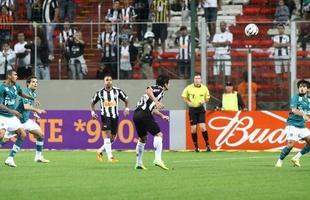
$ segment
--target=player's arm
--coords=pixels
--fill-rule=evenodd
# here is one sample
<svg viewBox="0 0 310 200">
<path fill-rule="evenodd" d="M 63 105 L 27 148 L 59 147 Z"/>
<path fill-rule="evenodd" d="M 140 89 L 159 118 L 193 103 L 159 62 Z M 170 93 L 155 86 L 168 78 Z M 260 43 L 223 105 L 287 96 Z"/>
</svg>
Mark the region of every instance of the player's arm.
<svg viewBox="0 0 310 200">
<path fill-rule="evenodd" d="M 29 104 L 24 104 L 24 109 L 30 111 L 41 114 L 46 114 L 46 111 L 43 109 L 36 108 Z"/>
<path fill-rule="evenodd" d="M 156 106 L 156 108 L 160 110 L 161 109 L 165 106 L 164 105 L 156 99 L 153 93 L 153 91 L 151 87 L 148 87 L 146 91 L 146 93 L 150 99 L 154 102 L 155 102 Z"/>
<path fill-rule="evenodd" d="M 99 101 L 99 96 L 97 91 L 93 97 L 92 96 L 91 102 L 91 106 L 90 104 L 91 109 L 91 113 L 92 119 L 97 119 L 97 116 L 95 112 L 95 106 L 98 101 Z"/>
<path fill-rule="evenodd" d="M 164 120 L 169 121 L 169 116 L 162 114 L 159 110 L 155 109 L 153 111 L 154 115 L 155 114 Z"/>
</svg>

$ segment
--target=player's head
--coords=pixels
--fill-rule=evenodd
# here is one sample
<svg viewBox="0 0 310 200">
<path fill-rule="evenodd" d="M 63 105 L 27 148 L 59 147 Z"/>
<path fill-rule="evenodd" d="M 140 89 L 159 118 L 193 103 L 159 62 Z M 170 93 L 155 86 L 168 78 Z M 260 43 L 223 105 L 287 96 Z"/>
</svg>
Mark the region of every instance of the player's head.
<svg viewBox="0 0 310 200">
<path fill-rule="evenodd" d="M 200 73 L 196 73 L 194 76 L 194 85 L 199 87 L 201 84 L 201 74 Z"/>
<path fill-rule="evenodd" d="M 157 77 L 156 84 L 157 85 L 162 87 L 166 90 L 168 90 L 169 86 L 169 77 L 165 75 L 160 75 Z"/>
<path fill-rule="evenodd" d="M 27 78 L 26 83 L 27 87 L 32 90 L 36 90 L 38 83 L 37 77 L 33 76 L 31 76 Z"/>
<path fill-rule="evenodd" d="M 9 81 L 15 84 L 18 78 L 17 73 L 15 70 L 8 70 L 7 73 L 6 77 L 8 81 Z"/>
<path fill-rule="evenodd" d="M 303 80 L 299 80 L 297 83 L 297 84 L 299 95 L 305 95 L 307 93 L 309 85 L 310 84 L 309 81 L 302 79 Z"/>
<path fill-rule="evenodd" d="M 109 74 L 105 74 L 104 76 L 104 80 L 103 78 L 104 82 L 105 88 L 109 88 L 108 89 L 112 87 L 112 76 Z"/>
</svg>

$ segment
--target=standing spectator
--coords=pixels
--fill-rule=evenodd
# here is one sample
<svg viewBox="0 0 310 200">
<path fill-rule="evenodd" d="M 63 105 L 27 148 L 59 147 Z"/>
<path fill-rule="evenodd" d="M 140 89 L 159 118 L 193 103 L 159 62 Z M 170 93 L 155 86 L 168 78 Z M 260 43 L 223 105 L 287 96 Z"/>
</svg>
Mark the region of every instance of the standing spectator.
<svg viewBox="0 0 310 200">
<path fill-rule="evenodd" d="M 30 55 L 29 50 L 26 49 L 25 46 L 27 43 L 25 40 L 25 38 L 24 33 L 20 32 L 19 34 L 18 32 L 18 43 L 15 44 L 14 49 L 17 59 L 17 72 L 19 76 L 20 79 L 27 79 L 31 74 L 32 76 L 32 69 L 30 63 Z"/>
<path fill-rule="evenodd" d="M 285 5 L 288 7 L 289 11 L 289 19 L 292 19 L 292 16 L 294 12 L 297 8 L 296 5 L 295 0 L 285 0 Z"/>
<path fill-rule="evenodd" d="M 105 24 L 105 32 L 100 33 L 98 37 L 97 43 L 97 47 L 100 51 L 101 49 L 102 58 L 101 62 L 105 65 L 112 75 L 112 79 L 117 78 L 117 56 L 116 52 L 117 48 L 117 37 L 116 39 L 117 33 L 111 29 L 113 28 L 112 27 L 110 23 Z"/>
<path fill-rule="evenodd" d="M 6 74 L 8 70 L 10 70 L 14 69 L 15 66 L 16 56 L 14 52 L 10 47 L 9 43 L 8 42 L 4 42 L 2 46 L 2 51 L 0 54 L 0 78 L 1 80 L 5 80 L 6 78 Z"/>
<path fill-rule="evenodd" d="M 307 49 L 307 43 L 310 43 L 310 13 L 304 13 L 303 17 L 303 21 L 301 22 L 300 23 L 300 34 L 298 40 L 301 44 L 301 47 L 303 51 L 306 51 Z"/>
<path fill-rule="evenodd" d="M 33 22 L 41 23 L 43 19 L 42 18 L 42 11 L 43 13 L 42 4 L 42 0 L 35 0 L 32 5 L 31 10 L 31 16 L 30 20 Z"/>
<path fill-rule="evenodd" d="M 220 73 L 222 67 L 223 68 L 225 73 L 224 72 L 225 76 L 230 76 L 231 74 L 231 60 L 230 51 L 231 47 L 230 47 L 233 40 L 233 35 L 229 32 L 227 31 L 227 27 L 226 22 L 222 21 L 220 24 L 220 29 L 221 33 L 219 33 L 215 34 L 212 43 L 213 47 L 215 47 L 215 52 L 214 59 L 216 59 L 213 70 L 213 74 L 217 77 Z"/>
<path fill-rule="evenodd" d="M 0 7 L 3 8 L 1 7 L 6 7 L 7 9 L 8 14 L 13 17 L 15 12 L 16 4 L 15 6 L 15 1 L 13 0 L 0 0 Z"/>
<path fill-rule="evenodd" d="M 203 4 L 202 5 L 204 9 L 204 11 L 206 22 L 208 26 L 210 37 L 209 36 L 209 41 L 212 42 L 214 36 L 216 31 L 216 26 L 217 14 L 218 10 L 221 10 L 222 1 L 220 0 L 202 0 Z"/>
<path fill-rule="evenodd" d="M 117 32 L 117 24 L 115 24 L 122 21 L 122 15 L 120 7 L 120 2 L 117 0 L 115 0 L 113 4 L 113 8 L 112 9 L 108 9 L 107 16 L 106 14 L 105 20 L 110 22 L 114 25 L 112 27 L 113 31 Z"/>
<path fill-rule="evenodd" d="M 156 51 L 158 50 L 159 40 L 160 38 L 162 52 L 165 52 L 166 42 L 167 37 L 168 33 L 167 26 L 168 28 L 168 23 L 170 20 L 170 7 L 169 0 L 154 0 L 151 5 L 151 10 L 153 14 L 153 18 L 152 31 L 154 33 L 155 37 L 155 43 L 154 47 Z"/>
<path fill-rule="evenodd" d="M 71 24 L 72 23 L 74 22 L 75 14 L 76 4 L 75 0 L 60 0 L 60 22 L 62 22 L 62 24 L 65 20 L 65 16 L 69 17 L 68 18 L 68 20 Z"/>
<path fill-rule="evenodd" d="M 26 0 L 26 7 L 27 11 L 25 12 L 27 12 L 26 16 L 28 21 L 31 21 L 32 17 L 32 8 L 34 1 L 37 1 L 35 0 Z"/>
<path fill-rule="evenodd" d="M 140 53 L 139 60 L 141 67 L 142 78 L 147 79 L 153 79 L 153 70 L 152 66 L 153 58 L 152 54 L 153 52 L 153 44 L 154 36 L 153 32 L 149 31 L 147 33 L 146 31 L 144 38 L 144 42 L 142 46 L 142 49 Z"/>
<path fill-rule="evenodd" d="M 54 59 L 53 50 L 54 52 L 53 37 L 54 30 L 58 21 L 59 13 L 59 8 L 58 1 L 56 0 L 44 0 L 43 5 L 43 12 L 42 14 L 43 22 L 48 24 L 45 25 L 46 33 L 46 37 L 48 44 L 49 61 Z"/>
<path fill-rule="evenodd" d="M 121 14 L 122 22 L 125 23 L 129 23 L 134 21 L 137 16 L 135 12 L 134 6 L 130 5 L 129 0 L 125 0 L 123 1 L 124 5 L 124 8 L 121 9 Z"/>
<path fill-rule="evenodd" d="M 279 3 L 277 7 L 276 6 L 275 19 L 276 23 L 280 23 L 287 24 L 290 18 L 289 19 L 290 15 L 289 8 L 285 5 L 284 0 L 279 0 Z"/>
<path fill-rule="evenodd" d="M 147 30 L 147 26 L 146 22 L 148 22 L 149 18 L 149 14 L 150 10 L 149 8 L 149 4 L 148 0 L 135 0 L 134 2 L 134 6 L 136 14 L 137 14 L 136 21 L 137 23 L 138 21 L 137 28 L 137 32 L 139 41 L 142 41 Z"/>
<path fill-rule="evenodd" d="M 241 96 L 238 92 L 233 90 L 233 86 L 231 82 L 229 81 L 227 81 L 225 87 L 225 91 L 222 96 L 222 99 L 218 109 L 226 111 L 233 111 L 244 110 L 245 108 L 245 106 Z"/>
<path fill-rule="evenodd" d="M 129 36 L 124 34 L 123 36 L 122 34 L 122 40 L 120 48 L 120 78 L 123 79 L 131 79 L 132 77 L 132 66 L 133 60 L 138 60 L 136 59 L 137 55 L 137 52 L 136 47 L 129 43 Z"/>
<path fill-rule="evenodd" d="M 289 60 L 290 56 L 289 48 L 290 44 L 290 40 L 289 36 L 285 35 L 285 28 L 283 24 L 278 24 L 277 27 L 278 31 L 278 35 L 274 36 L 273 40 L 274 54 L 275 62 L 274 60 L 275 69 L 275 73 L 278 75 L 283 73 L 282 68 L 284 65 L 284 72 L 287 72 L 290 62 Z"/>
<path fill-rule="evenodd" d="M 238 86 L 238 92 L 241 96 L 244 104 L 245 104 L 245 108 L 248 108 L 248 96 L 249 98 L 248 91 L 248 73 L 246 70 L 243 74 L 243 80 Z M 251 100 L 252 98 L 251 105 L 251 110 L 254 111 L 256 110 L 256 100 L 257 88 L 257 84 L 253 82 L 251 82 Z"/>
<path fill-rule="evenodd" d="M 47 45 L 44 37 L 38 35 L 35 38 L 37 46 L 37 57 L 35 69 L 35 76 L 40 80 L 50 80 L 50 72 L 48 54 L 48 50 L 47 52 L 48 45 Z M 31 42 L 25 45 L 26 50 L 27 49 L 30 49 L 31 51 L 31 64 L 34 65 L 35 63 L 35 44 L 32 42 Z"/>
<path fill-rule="evenodd" d="M 8 12 L 7 7 L 3 6 L 1 9 L 0 22 L 0 44 L 2 47 L 3 42 L 6 42 L 12 39 L 11 38 L 12 25 L 5 24 L 8 23 L 12 23 L 13 21 L 13 17 L 8 14 Z"/>
<path fill-rule="evenodd" d="M 82 34 L 81 31 L 77 31 L 73 38 L 69 38 L 68 43 L 69 50 L 70 54 L 70 61 L 69 68 L 71 72 L 72 78 L 73 79 L 83 79 L 83 76 L 87 74 L 88 71 L 85 59 L 84 58 L 84 50 L 85 44 L 82 38 Z"/>
</svg>

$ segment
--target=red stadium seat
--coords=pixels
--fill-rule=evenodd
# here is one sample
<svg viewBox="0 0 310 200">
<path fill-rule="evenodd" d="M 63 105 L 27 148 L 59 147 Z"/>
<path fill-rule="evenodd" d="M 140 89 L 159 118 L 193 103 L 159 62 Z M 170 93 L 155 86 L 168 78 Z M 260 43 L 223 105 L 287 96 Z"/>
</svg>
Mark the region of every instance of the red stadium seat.
<svg viewBox="0 0 310 200">
<path fill-rule="evenodd" d="M 160 57 L 163 58 L 168 58 L 166 59 L 171 58 L 176 58 L 177 52 L 164 52 L 160 54 Z"/>
</svg>

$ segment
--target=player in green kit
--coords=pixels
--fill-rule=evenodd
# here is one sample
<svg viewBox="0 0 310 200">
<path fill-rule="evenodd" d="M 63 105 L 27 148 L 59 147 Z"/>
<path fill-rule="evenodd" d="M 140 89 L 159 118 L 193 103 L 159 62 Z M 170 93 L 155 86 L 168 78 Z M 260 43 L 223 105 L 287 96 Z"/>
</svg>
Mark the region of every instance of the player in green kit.
<svg viewBox="0 0 310 200">
<path fill-rule="evenodd" d="M 39 125 L 34 121 L 29 118 L 30 117 L 30 113 L 33 112 L 34 116 L 38 121 L 40 118 L 38 114 L 45 114 L 46 112 L 45 110 L 41 109 L 35 107 L 35 103 L 34 100 L 29 99 L 25 98 L 21 98 L 18 105 L 16 109 L 18 112 L 22 114 L 22 118 L 21 116 L 20 121 L 21 122 L 26 132 L 28 132 L 36 136 L 37 141 L 36 142 L 36 153 L 34 161 L 37 162 L 43 163 L 47 163 L 50 161 L 48 160 L 43 158 L 42 153 L 44 141 L 44 135 Z M 34 76 L 30 76 L 26 81 L 27 87 L 22 90 L 22 91 L 35 99 L 37 95 L 35 91 L 38 85 L 38 81 L 36 77 Z M 12 148 L 10 155 L 10 156 L 14 157 L 16 153 L 14 155 L 14 148 Z"/>
<path fill-rule="evenodd" d="M 303 140 L 307 142 L 306 146 L 305 146 L 301 152 L 302 155 L 310 151 L 310 131 L 306 127 L 305 122 L 309 120 L 310 110 L 310 100 L 308 97 L 307 91 L 310 84 L 307 80 L 300 80 L 297 84 L 298 90 L 298 94 L 293 96 L 290 104 L 291 110 L 288 117 L 285 130 L 284 131 L 287 136 L 287 143 L 286 147 L 282 150 L 279 158 L 275 166 L 278 167 L 282 167 L 284 158 L 289 154 L 292 149 L 299 140 Z M 299 157 L 296 156 L 291 159 L 294 166 L 300 166 L 299 161 Z"/>
<path fill-rule="evenodd" d="M 16 82 L 18 77 L 16 71 L 12 70 L 7 70 L 7 78 L 0 86 L 0 120 L 4 122 L 7 126 L 8 133 L 14 133 L 17 135 L 17 139 L 13 147 L 13 153 L 11 152 L 14 156 L 20 148 L 26 135 L 26 133 L 20 121 L 17 117 L 22 118 L 22 114 L 15 110 L 17 97 L 18 95 L 32 100 L 36 100 L 28 94 L 22 92 L 21 88 Z M 6 158 L 5 164 L 12 167 L 17 167 L 14 161 L 13 156 L 9 156 L 7 160 Z M 4 144 L 7 141 L 3 139 L 0 142 L 0 146 Z M 36 102 L 37 104 L 40 102 Z"/>
</svg>

